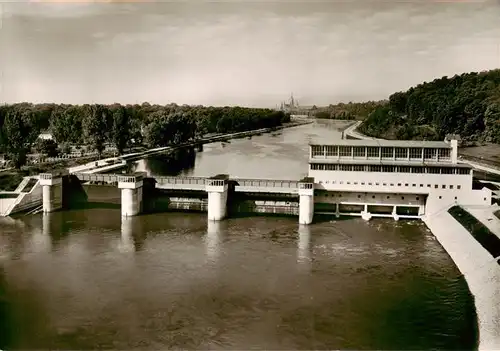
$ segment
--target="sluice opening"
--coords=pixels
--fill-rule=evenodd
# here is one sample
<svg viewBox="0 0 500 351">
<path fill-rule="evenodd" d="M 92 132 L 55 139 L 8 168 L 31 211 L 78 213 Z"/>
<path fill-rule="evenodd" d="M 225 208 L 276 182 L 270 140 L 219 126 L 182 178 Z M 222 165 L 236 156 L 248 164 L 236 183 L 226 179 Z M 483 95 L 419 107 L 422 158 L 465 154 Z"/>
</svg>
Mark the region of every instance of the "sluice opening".
<svg viewBox="0 0 500 351">
<path fill-rule="evenodd" d="M 392 214 L 394 206 L 373 205 L 368 205 L 368 212 L 372 214 Z"/>
<path fill-rule="evenodd" d="M 396 210 L 396 213 L 399 215 L 403 215 L 418 216 L 419 214 L 419 207 L 407 206 L 398 206 Z"/>
</svg>

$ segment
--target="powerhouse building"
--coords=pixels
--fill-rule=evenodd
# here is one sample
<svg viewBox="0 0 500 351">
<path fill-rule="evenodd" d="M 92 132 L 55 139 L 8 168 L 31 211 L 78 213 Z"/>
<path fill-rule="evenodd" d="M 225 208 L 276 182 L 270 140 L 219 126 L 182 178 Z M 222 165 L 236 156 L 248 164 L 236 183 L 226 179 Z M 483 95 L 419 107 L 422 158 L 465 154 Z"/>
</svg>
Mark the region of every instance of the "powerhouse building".
<svg viewBox="0 0 500 351">
<path fill-rule="evenodd" d="M 445 210 L 454 204 L 467 205 L 489 205 L 491 201 L 491 191 L 486 188 L 479 190 L 473 190 L 473 172 L 470 165 L 458 161 L 458 140 L 452 140 L 440 142 L 432 141 L 353 140 L 343 139 L 330 144 L 322 143 L 310 143 L 309 166 L 309 177 L 314 178 L 314 213 L 361 215 L 366 220 L 374 216 L 400 218 L 418 218 Z"/>
</svg>

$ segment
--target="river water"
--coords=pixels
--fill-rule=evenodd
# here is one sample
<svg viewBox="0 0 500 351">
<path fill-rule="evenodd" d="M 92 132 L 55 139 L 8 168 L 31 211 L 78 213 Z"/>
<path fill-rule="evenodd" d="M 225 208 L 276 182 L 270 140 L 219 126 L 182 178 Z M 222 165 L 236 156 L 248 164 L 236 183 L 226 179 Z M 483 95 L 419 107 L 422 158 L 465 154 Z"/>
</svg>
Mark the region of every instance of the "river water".
<svg viewBox="0 0 500 351">
<path fill-rule="evenodd" d="M 321 218 L 311 226 L 299 226 L 294 217 L 252 217 L 228 219 L 219 223 L 207 223 L 206 214 L 168 213 L 144 215 L 122 221 L 117 208 L 94 208 L 0 220 L 1 260 L 3 267 L 0 283 L 4 297 L 2 307 L 2 348 L 17 349 L 283 349 L 473 349 L 477 347 L 477 325 L 473 301 L 464 280 L 448 255 L 422 223 L 401 221 Z M 312 138 L 339 139 L 338 123 L 325 126 L 311 125 L 283 130 L 276 134 L 207 145 L 204 151 L 196 155 L 194 168 L 181 172 L 203 177 L 225 172 L 234 177 L 297 179 L 306 174 L 307 144 Z M 158 160 L 139 161 L 137 169 L 155 174 L 167 173 Z"/>
</svg>

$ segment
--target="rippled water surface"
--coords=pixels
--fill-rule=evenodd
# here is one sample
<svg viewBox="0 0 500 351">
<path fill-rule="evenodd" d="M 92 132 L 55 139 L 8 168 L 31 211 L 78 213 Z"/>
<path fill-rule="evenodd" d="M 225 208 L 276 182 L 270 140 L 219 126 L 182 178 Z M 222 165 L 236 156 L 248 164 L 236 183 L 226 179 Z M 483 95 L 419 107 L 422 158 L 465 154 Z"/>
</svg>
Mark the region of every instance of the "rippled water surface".
<svg viewBox="0 0 500 351">
<path fill-rule="evenodd" d="M 12 349 L 114 349 L 256 349 L 470 349 L 476 347 L 476 323 L 473 303 L 464 280 L 445 251 L 421 223 L 375 220 L 318 218 L 312 226 L 299 226 L 294 217 L 257 217 L 233 218 L 217 223 L 207 223 L 206 214 L 168 213 L 145 215 L 123 220 L 118 209 L 94 208 L 0 220 L 1 259 L 3 264 L 2 284 L 6 297 L 2 325 L 7 326 L 4 343 Z M 197 155 L 195 168 L 183 172 L 200 176 L 227 173 L 234 176 L 296 179 L 306 172 L 307 142 L 313 138 L 339 138 L 335 129 L 315 125 L 290 129 L 274 136 L 267 135 L 234 141 L 227 145 L 213 144 Z M 139 163 L 138 167 L 156 174 L 163 172 L 158 159 Z"/>
</svg>

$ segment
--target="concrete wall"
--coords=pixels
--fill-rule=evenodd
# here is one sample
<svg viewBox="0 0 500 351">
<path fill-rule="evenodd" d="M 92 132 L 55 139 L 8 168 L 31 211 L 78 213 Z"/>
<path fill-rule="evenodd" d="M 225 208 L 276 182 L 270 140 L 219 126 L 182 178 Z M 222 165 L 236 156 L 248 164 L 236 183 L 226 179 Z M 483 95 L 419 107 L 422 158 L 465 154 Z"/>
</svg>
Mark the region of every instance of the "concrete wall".
<svg viewBox="0 0 500 351">
<path fill-rule="evenodd" d="M 378 192 L 401 193 L 407 192 L 428 194 L 437 190 L 441 190 L 444 184 L 446 187 L 446 191 L 456 194 L 465 193 L 472 188 L 472 174 L 463 175 L 433 174 L 396 173 L 382 172 L 354 172 L 311 170 L 309 170 L 309 176 L 314 178 L 316 183 L 314 188 L 323 190 L 338 191 Z M 449 189 L 451 184 L 454 189 Z M 437 184 L 438 188 L 434 188 Z"/>
<path fill-rule="evenodd" d="M 22 198 L 16 206 L 12 210 L 10 214 L 27 211 L 42 205 L 42 188 L 38 181 L 33 187 L 29 193 L 21 193 L 19 196 Z"/>
</svg>

